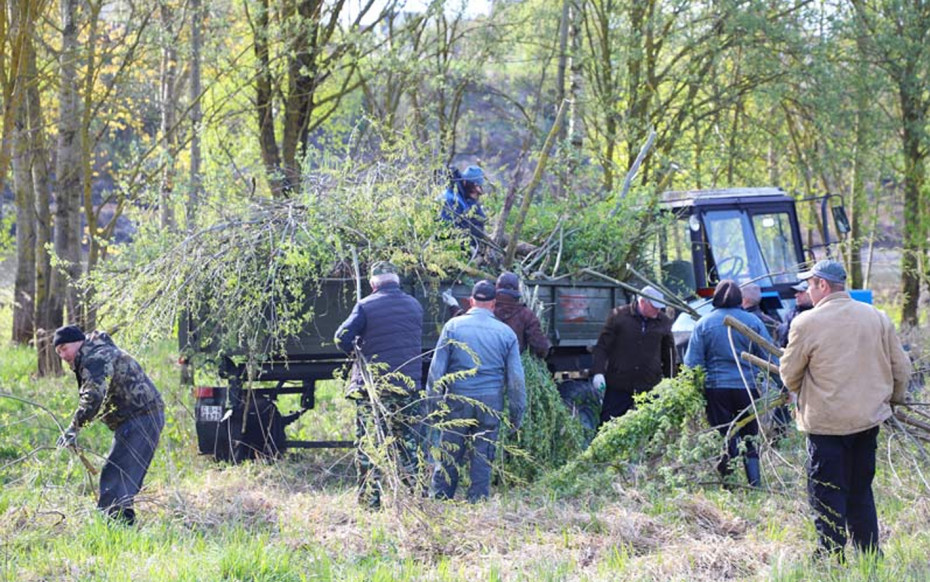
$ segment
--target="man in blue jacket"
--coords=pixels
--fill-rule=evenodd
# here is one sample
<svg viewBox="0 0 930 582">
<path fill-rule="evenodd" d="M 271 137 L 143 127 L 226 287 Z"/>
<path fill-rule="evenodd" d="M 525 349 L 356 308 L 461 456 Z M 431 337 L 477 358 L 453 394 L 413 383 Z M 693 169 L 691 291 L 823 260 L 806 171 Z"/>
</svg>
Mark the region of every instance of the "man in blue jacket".
<svg viewBox="0 0 930 582">
<path fill-rule="evenodd" d="M 516 430 L 521 425 L 526 405 L 525 382 L 518 341 L 512 329 L 494 316 L 496 288 L 490 281 L 479 281 L 473 288 L 468 312 L 447 322 L 441 332 L 428 375 L 427 392 L 431 400 L 440 398 L 449 411 L 443 420 L 446 425 L 440 439 L 440 463 L 434 471 L 432 485 L 435 498 L 450 499 L 454 497 L 459 478 L 459 468 L 465 456 L 466 446 L 470 446 L 470 486 L 467 493 L 468 502 L 475 502 L 489 497 L 492 466 L 506 397 L 511 427 Z M 468 425 L 454 426 L 458 420 L 471 420 Z"/>
<path fill-rule="evenodd" d="M 454 172 L 450 185 L 442 196 L 443 203 L 440 218 L 445 221 L 468 233 L 470 237 L 470 247 L 473 253 L 477 252 L 479 244 L 485 237 L 485 225 L 487 221 L 487 216 L 480 202 L 485 180 L 484 173 L 480 167 L 470 165 L 463 173 Z"/>
<path fill-rule="evenodd" d="M 391 457 L 396 459 L 403 478 L 410 485 L 414 484 L 418 468 L 419 437 L 417 411 L 422 379 L 422 337 L 423 309 L 419 302 L 401 290 L 397 268 L 389 262 L 380 261 L 372 264 L 369 281 L 374 293 L 357 303 L 349 316 L 336 331 L 335 342 L 346 354 L 355 351 L 357 357 L 352 370 L 348 397 L 355 400 L 357 406 L 356 447 L 356 463 L 360 503 L 374 509 L 380 508 L 383 487 L 381 470 L 375 466 L 369 453 L 374 448 L 391 441 Z"/>
</svg>

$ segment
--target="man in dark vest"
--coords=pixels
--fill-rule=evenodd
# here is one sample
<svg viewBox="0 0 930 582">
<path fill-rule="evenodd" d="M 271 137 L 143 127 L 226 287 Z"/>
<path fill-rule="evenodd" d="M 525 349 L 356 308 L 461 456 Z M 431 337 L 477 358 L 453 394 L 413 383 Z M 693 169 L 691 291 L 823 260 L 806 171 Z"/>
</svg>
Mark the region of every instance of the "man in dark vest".
<svg viewBox="0 0 930 582">
<path fill-rule="evenodd" d="M 397 470 L 408 486 L 414 486 L 418 468 L 419 439 L 417 411 L 421 408 L 417 405 L 422 379 L 422 337 L 423 309 L 419 302 L 401 290 L 397 268 L 389 262 L 381 261 L 372 264 L 369 281 L 374 293 L 357 303 L 349 316 L 336 331 L 335 340 L 338 347 L 346 353 L 355 352 L 357 357 L 352 370 L 348 397 L 355 400 L 357 405 L 356 456 L 359 502 L 372 509 L 379 509 L 384 486 L 382 471 L 374 462 L 370 453 L 377 449 L 379 459 L 385 453 L 397 463 Z M 391 443 L 388 451 L 379 449 L 386 441 Z"/>
<path fill-rule="evenodd" d="M 664 294 L 648 285 L 640 291 L 640 297 L 632 303 L 615 308 L 610 314 L 594 348 L 593 381 L 595 388 L 604 392 L 604 398 L 601 414 L 601 423 L 624 414 L 634 406 L 633 395 L 650 390 L 665 377 L 672 377 L 676 368 L 676 354 L 670 319 L 662 310 L 664 306 Z"/>
</svg>

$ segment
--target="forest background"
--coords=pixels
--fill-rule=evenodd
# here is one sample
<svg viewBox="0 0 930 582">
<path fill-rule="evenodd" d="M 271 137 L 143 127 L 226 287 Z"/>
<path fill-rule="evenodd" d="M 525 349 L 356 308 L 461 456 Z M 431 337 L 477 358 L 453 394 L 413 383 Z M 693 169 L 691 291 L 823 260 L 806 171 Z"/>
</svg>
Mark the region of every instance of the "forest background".
<svg viewBox="0 0 930 582">
<path fill-rule="evenodd" d="M 11 379 L 50 375 L 54 383 L 61 366 L 48 345 L 48 332 L 66 321 L 118 330 L 128 346 L 172 336 L 178 311 L 196 289 L 218 280 L 229 290 L 230 317 L 242 322 L 264 298 L 249 295 L 253 289 L 294 291 L 289 280 L 347 272 L 356 255 L 364 262 L 388 256 L 409 270 L 444 277 L 461 269 L 457 243 L 441 237 L 435 220 L 446 167 L 481 163 L 492 181 L 490 234 L 502 250 L 515 238 L 550 250 L 559 238 L 561 251 L 515 265 L 527 274 L 558 274 L 589 266 L 620 279 L 650 223 L 642 214 L 665 190 L 778 185 L 799 199 L 826 193 L 843 195 L 853 230 L 841 249 L 855 287 L 871 285 L 875 249 L 891 249 L 900 278 L 881 290 L 882 300 L 906 329 L 918 326 L 927 289 L 928 191 L 926 176 L 930 95 L 930 5 L 896 0 L 796 1 L 724 0 L 717 2 L 593 0 L 491 1 L 486 14 L 469 13 L 464 3 L 343 0 L 1 0 L 0 5 L 0 179 L 5 312 L 9 317 Z M 617 545 L 608 560 L 623 565 L 654 546 Z M 814 241 L 816 209 L 804 207 L 802 215 Z M 641 151 L 647 152 L 631 183 L 625 180 Z M 274 279 L 268 264 L 280 265 L 290 276 Z M 606 567 L 600 552 L 594 569 Z"/>
</svg>

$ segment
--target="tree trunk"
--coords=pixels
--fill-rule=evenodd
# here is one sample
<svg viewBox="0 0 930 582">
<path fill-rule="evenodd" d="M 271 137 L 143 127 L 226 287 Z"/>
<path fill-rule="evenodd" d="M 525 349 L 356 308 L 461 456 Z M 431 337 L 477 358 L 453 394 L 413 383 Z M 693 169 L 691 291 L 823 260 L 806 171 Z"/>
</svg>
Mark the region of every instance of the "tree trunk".
<svg viewBox="0 0 930 582">
<path fill-rule="evenodd" d="M 176 170 L 175 159 L 177 152 L 177 117 L 176 112 L 177 64 L 178 58 L 175 46 L 174 17 L 171 7 L 161 1 L 159 8 L 162 26 L 163 41 L 160 71 L 160 94 L 162 155 L 164 159 L 160 187 L 160 220 L 162 229 L 172 230 L 176 228 L 173 206 L 173 195 Z"/>
<path fill-rule="evenodd" d="M 14 125 L 12 162 L 16 212 L 16 246 L 17 264 L 15 277 L 13 315 L 12 341 L 25 345 L 32 342 L 35 328 L 35 255 L 36 233 L 35 201 L 30 171 L 31 155 L 28 141 L 27 114 L 25 105 L 21 99 L 17 109 Z M 22 88 L 26 81 L 24 73 L 16 82 Z"/>
<path fill-rule="evenodd" d="M 51 256 L 48 246 L 51 241 L 51 218 L 49 166 L 47 156 L 44 121 L 42 113 L 40 95 L 37 84 L 33 83 L 27 89 L 26 102 L 29 120 L 30 140 L 32 152 L 32 181 L 35 193 L 37 234 L 36 239 L 36 288 L 35 301 L 36 305 L 35 318 L 36 332 L 35 339 L 38 362 L 37 368 L 39 376 L 56 375 L 61 373 L 61 361 L 51 344 L 54 330 L 62 324 L 62 314 L 60 310 L 54 312 L 51 297 Z M 27 70 L 30 78 L 36 78 L 37 72 L 35 53 L 31 51 Z"/>
<path fill-rule="evenodd" d="M 94 81 L 97 76 L 97 35 L 100 23 L 100 15 L 104 0 L 96 0 L 86 2 L 88 31 L 83 43 L 85 49 L 84 60 L 81 119 L 80 123 L 79 140 L 80 176 L 84 216 L 86 226 L 88 250 L 85 273 L 92 273 L 106 249 L 98 228 L 98 212 L 94 205 L 93 196 L 93 184 L 94 146 L 90 131 L 93 120 L 91 116 L 94 109 Z M 96 309 L 93 302 L 94 289 L 90 287 L 83 287 L 77 306 L 79 313 L 78 319 L 86 329 L 94 329 L 96 325 Z M 118 214 L 114 212 L 111 220 L 116 221 Z M 83 275 L 79 270 L 79 277 Z"/>
<path fill-rule="evenodd" d="M 275 135 L 273 76 L 270 59 L 269 36 L 270 8 L 268 0 L 261 0 L 253 31 L 253 48 L 256 58 L 257 73 L 255 78 L 256 104 L 256 111 L 258 118 L 260 148 L 263 162 L 273 196 L 277 198 L 283 196 L 288 188 L 282 172 L 280 155 Z"/>
<path fill-rule="evenodd" d="M 9 38 L 0 38 L 0 42 L 4 43 L 0 55 L 0 83 L 2 91 L 0 98 L 2 105 L 2 133 L 0 133 L 0 192 L 4 191 L 6 177 L 11 158 L 14 139 L 9 138 L 14 134 L 16 122 L 23 91 L 17 84 L 21 78 L 24 61 L 23 48 L 28 37 L 32 33 L 31 26 L 22 24 L 30 21 L 29 0 L 24 0 L 20 2 L 12 2 L 8 10 L 6 1 L 0 7 L 0 32 L 10 31 Z"/>
<path fill-rule="evenodd" d="M 79 0 L 61 0 L 60 4 L 62 23 L 62 49 L 60 55 L 58 136 L 56 173 L 57 181 L 54 239 L 55 253 L 65 263 L 52 272 L 51 293 L 52 313 L 67 311 L 66 321 L 78 322 L 78 297 L 73 283 L 79 279 L 81 274 L 81 250 L 79 233 L 81 229 L 80 206 L 82 197 L 80 137 L 81 133 L 81 110 L 78 94 L 77 66 L 79 58 L 77 15 Z"/>
<path fill-rule="evenodd" d="M 901 289 L 904 301 L 902 308 L 902 324 L 908 327 L 916 327 L 918 323 L 918 305 L 920 293 L 921 274 L 919 270 L 919 258 L 926 248 L 925 229 L 920 213 L 921 205 L 921 194 L 925 181 L 925 154 L 922 149 L 921 139 L 925 126 L 926 112 L 920 98 L 921 87 L 915 85 L 913 76 L 907 75 L 899 81 L 899 95 L 903 120 L 902 142 L 905 160 L 904 195 L 904 235 L 901 268 Z"/>
<path fill-rule="evenodd" d="M 297 0 L 296 13 L 290 16 L 292 28 L 290 32 L 291 46 L 288 70 L 288 91 L 285 105 L 282 150 L 285 177 L 288 190 L 285 194 L 299 190 L 301 179 L 300 157 L 304 154 L 309 143 L 309 126 L 314 107 L 313 100 L 317 75 L 316 66 L 316 58 L 320 16 L 322 5 L 321 0 Z"/>
<path fill-rule="evenodd" d="M 200 127 L 202 118 L 201 95 L 202 91 L 201 76 L 201 53 L 203 18 L 203 12 L 201 0 L 191 0 L 191 61 L 190 66 L 191 86 L 190 90 L 191 106 L 190 110 L 191 130 L 190 157 L 190 174 L 189 197 L 187 206 L 186 223 L 188 231 L 193 233 L 196 229 L 197 215 L 202 186 L 201 171 L 201 152 Z"/>
<path fill-rule="evenodd" d="M 863 87 L 865 71 L 865 59 L 861 61 L 859 83 L 857 87 L 856 104 L 856 122 L 850 203 L 850 230 L 847 248 L 848 256 L 846 261 L 849 275 L 849 283 L 853 289 L 863 289 L 863 271 L 861 257 L 863 216 L 867 206 L 864 177 L 866 161 L 866 153 L 868 149 L 868 116 L 867 111 L 870 106 L 870 101 L 867 89 Z"/>
</svg>

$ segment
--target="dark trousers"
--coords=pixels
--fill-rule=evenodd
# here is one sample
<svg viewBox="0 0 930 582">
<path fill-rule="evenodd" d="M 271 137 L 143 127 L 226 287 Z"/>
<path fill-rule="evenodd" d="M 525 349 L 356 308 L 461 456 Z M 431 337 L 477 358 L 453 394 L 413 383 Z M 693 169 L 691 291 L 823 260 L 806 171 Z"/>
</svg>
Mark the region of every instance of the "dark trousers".
<svg viewBox="0 0 930 582">
<path fill-rule="evenodd" d="M 627 412 L 634 407 L 633 392 L 618 389 L 612 389 L 608 387 L 605 392 L 600 415 L 600 423 L 603 424 L 611 419 L 622 416 Z"/>
<path fill-rule="evenodd" d="M 732 422 L 744 416 L 743 411 L 752 405 L 749 393 L 744 389 L 705 389 L 706 406 L 705 410 L 709 424 L 717 428 L 720 434 L 725 437 Z M 753 438 L 759 434 L 758 420 L 754 419 L 738 430 L 726 443 L 726 450 L 718 460 L 717 469 L 722 476 L 727 476 L 730 472 L 729 462 L 739 454 L 739 440 L 743 441 L 745 445 L 745 460 L 757 466 L 758 462 L 758 454 Z M 753 391 L 752 398 L 759 398 L 758 393 Z M 749 408 L 746 414 L 751 413 L 753 409 Z"/>
<path fill-rule="evenodd" d="M 441 434 L 440 443 L 441 459 L 433 474 L 432 483 L 433 492 L 437 499 L 450 499 L 454 497 L 459 482 L 459 469 L 465 459 L 466 451 L 469 451 L 469 473 L 471 482 L 467 494 L 468 502 L 476 502 L 489 496 L 492 466 L 495 455 L 500 423 L 498 416 L 469 403 L 453 398 L 446 399 L 451 411 L 443 422 L 465 419 L 473 419 L 477 421 L 477 425 L 445 428 Z"/>
<path fill-rule="evenodd" d="M 876 460 L 875 456 L 878 426 L 850 435 L 835 436 L 808 434 L 808 489 L 811 505 L 815 513 L 815 522 L 821 548 L 832 553 L 842 553 L 847 540 L 846 531 L 848 529 L 854 543 L 860 550 L 878 551 L 879 535 L 876 510 L 871 485 L 875 474 Z"/>
<path fill-rule="evenodd" d="M 100 476 L 100 493 L 97 507 L 109 516 L 122 519 L 131 524 L 136 520 L 133 506 L 134 498 L 141 488 L 157 447 L 165 421 L 164 411 L 160 410 L 154 412 L 126 420 L 114 432 L 113 442 Z"/>
<path fill-rule="evenodd" d="M 371 399 L 366 394 L 356 401 L 356 466 L 359 503 L 374 509 L 380 507 L 384 484 L 382 462 L 395 469 L 405 484 L 412 489 L 415 485 L 419 464 L 419 450 L 421 439 L 418 414 L 420 410 L 417 395 L 405 395 L 385 393 L 379 398 L 377 410 Z"/>
</svg>

